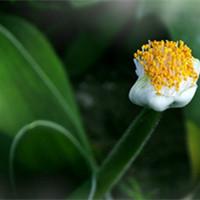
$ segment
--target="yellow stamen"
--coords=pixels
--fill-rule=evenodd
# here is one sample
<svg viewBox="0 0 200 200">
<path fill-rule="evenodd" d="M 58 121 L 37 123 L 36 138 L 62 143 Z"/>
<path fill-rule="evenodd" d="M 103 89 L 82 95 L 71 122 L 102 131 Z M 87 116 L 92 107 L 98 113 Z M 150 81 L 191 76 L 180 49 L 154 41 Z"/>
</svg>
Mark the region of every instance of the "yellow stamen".
<svg viewBox="0 0 200 200">
<path fill-rule="evenodd" d="M 163 86 L 170 88 L 174 87 L 178 92 L 180 85 L 180 83 L 184 80 L 191 78 L 194 83 L 195 83 L 199 75 L 195 72 L 193 64 L 193 58 L 191 53 L 191 49 L 182 41 L 177 42 L 171 41 L 165 41 L 152 41 L 142 46 L 142 50 L 138 50 L 134 55 L 135 59 L 143 65 L 145 73 L 149 76 L 150 80 L 156 91 L 159 94 Z"/>
</svg>

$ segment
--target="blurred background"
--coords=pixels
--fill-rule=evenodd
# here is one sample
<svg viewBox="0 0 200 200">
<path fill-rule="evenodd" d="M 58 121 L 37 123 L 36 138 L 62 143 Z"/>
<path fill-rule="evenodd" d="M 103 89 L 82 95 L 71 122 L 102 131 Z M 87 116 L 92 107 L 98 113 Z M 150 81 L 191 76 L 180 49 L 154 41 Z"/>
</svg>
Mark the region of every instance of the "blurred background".
<svg viewBox="0 0 200 200">
<path fill-rule="evenodd" d="M 128 94 L 129 90 L 136 80 L 135 69 L 132 59 L 133 53 L 143 44 L 150 40 L 183 40 L 191 47 L 195 57 L 200 58 L 199 46 L 200 42 L 199 2 L 194 0 L 148 0 L 116 0 L 85 0 L 41 1 L 29 0 L 25 1 L 9 0 L 0 2 L 0 128 L 0 199 L 15 198 L 11 190 L 11 182 L 9 176 L 9 155 L 10 147 L 14 137 L 23 126 L 35 120 L 51 120 L 63 125 L 68 119 L 64 117 L 63 111 L 58 107 L 56 102 L 29 68 L 29 64 L 20 57 L 15 49 L 10 44 L 12 41 L 16 49 L 21 49 L 24 56 L 35 66 L 32 59 L 28 56 L 24 49 L 36 57 L 37 62 L 42 64 L 47 73 L 63 94 L 68 90 L 72 91 L 79 111 L 82 123 L 98 164 L 100 165 L 120 137 L 142 108 L 129 103 Z M 172 109 L 163 113 L 161 122 L 148 143 L 135 162 L 113 190 L 111 195 L 113 199 L 179 199 L 189 197 L 198 199 L 198 180 L 200 169 L 200 112 L 199 108 L 200 96 L 199 90 L 192 103 L 184 109 Z M 89 177 L 89 172 L 84 161 L 74 156 L 74 152 L 63 136 L 55 137 L 50 128 L 39 128 L 35 127 L 20 141 L 15 151 L 14 167 L 15 181 L 18 198 L 34 199 L 65 198 L 85 180 Z M 13 39 L 12 34 L 25 46 L 23 50 L 18 42 Z M 70 80 L 65 81 L 64 75 Z M 10 41 L 5 41 L 6 36 Z M 77 107 L 70 103 L 71 107 Z M 58 70 L 54 72 L 58 65 Z M 72 83 L 67 86 L 68 82 Z"/>
</svg>

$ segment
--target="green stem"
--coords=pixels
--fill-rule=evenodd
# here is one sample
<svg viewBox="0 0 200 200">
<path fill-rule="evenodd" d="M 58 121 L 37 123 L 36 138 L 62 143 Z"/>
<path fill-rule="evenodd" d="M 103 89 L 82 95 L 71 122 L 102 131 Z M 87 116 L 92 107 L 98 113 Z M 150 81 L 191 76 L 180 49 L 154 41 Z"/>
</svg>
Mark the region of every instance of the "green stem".
<svg viewBox="0 0 200 200">
<path fill-rule="evenodd" d="M 98 174 L 97 190 L 95 194 L 96 198 L 100 197 L 110 190 L 114 184 L 116 184 L 122 176 L 127 170 L 139 154 L 150 137 L 153 131 L 157 125 L 159 121 L 160 117 L 160 113 L 150 110 L 144 109 L 136 119 L 132 122 L 130 126 L 119 141 L 115 146 L 104 162 Z"/>
<path fill-rule="evenodd" d="M 141 151 L 148 140 L 160 120 L 161 114 L 152 110 L 148 109 L 144 109 L 139 115 L 131 124 L 127 130 L 108 156 L 103 163 L 99 170 L 97 174 L 97 180 L 96 191 L 94 196 L 94 200 L 100 198 L 112 189 L 112 188 L 119 180 L 124 174 Z M 84 198 L 84 192 L 86 191 L 90 184 L 87 182 L 73 194 L 73 198 Z"/>
</svg>

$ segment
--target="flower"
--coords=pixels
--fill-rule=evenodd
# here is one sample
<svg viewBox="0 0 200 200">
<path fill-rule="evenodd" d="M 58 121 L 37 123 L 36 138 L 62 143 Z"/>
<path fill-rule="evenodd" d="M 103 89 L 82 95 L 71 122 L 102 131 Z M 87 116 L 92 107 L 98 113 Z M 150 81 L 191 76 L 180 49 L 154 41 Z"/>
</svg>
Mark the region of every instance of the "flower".
<svg viewBox="0 0 200 200">
<path fill-rule="evenodd" d="M 138 77 L 137 81 L 132 87 L 129 93 L 129 99 L 134 103 L 138 105 L 147 107 L 151 108 L 156 111 L 163 111 L 169 108 L 182 107 L 188 104 L 192 99 L 196 91 L 197 87 L 197 81 L 199 76 L 200 70 L 200 61 L 192 56 L 191 49 L 182 41 L 175 42 L 173 41 L 165 41 L 149 41 L 149 43 L 142 46 L 142 50 L 138 50 L 134 55 L 134 61 L 136 68 L 136 73 Z"/>
</svg>

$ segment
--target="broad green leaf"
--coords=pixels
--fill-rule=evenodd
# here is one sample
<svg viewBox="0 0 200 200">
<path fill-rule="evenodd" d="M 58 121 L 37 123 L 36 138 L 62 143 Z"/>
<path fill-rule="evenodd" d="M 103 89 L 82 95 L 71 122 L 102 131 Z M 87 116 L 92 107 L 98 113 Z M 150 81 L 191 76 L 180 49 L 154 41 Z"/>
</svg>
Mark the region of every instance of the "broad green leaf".
<svg viewBox="0 0 200 200">
<path fill-rule="evenodd" d="M 71 87 L 66 75 L 63 70 L 63 66 L 55 54 L 47 40 L 45 38 L 38 30 L 23 20 L 16 17 L 9 17 L 4 15 L 0 17 L 0 92 L 0 130 L 5 133 L 13 137 L 23 126 L 35 120 L 42 119 L 53 121 L 62 125 L 72 132 L 84 147 L 90 154 L 90 149 L 88 141 L 82 127 L 77 109 L 71 89 Z"/>
<path fill-rule="evenodd" d="M 27 169 L 37 171 L 45 171 L 46 173 L 56 168 L 61 168 L 66 165 L 68 166 L 68 170 L 74 178 L 88 177 L 90 171 L 93 170 L 92 167 L 89 156 L 78 141 L 67 129 L 60 125 L 53 122 L 41 120 L 40 121 L 36 121 L 23 127 L 17 134 L 14 139 L 11 146 L 9 160 L 10 175 L 13 186 L 15 185 L 15 175 L 16 157 L 19 164 L 23 165 Z M 48 163 L 48 169 L 46 164 L 46 163 Z M 55 146 L 57 148 L 51 148 Z"/>
<path fill-rule="evenodd" d="M 41 80 L 42 85 L 46 86 L 46 88 L 50 90 L 54 98 L 58 99 L 63 98 L 68 104 L 69 102 L 73 109 L 73 102 L 69 84 L 63 71 L 62 66 L 45 38 L 34 28 L 30 25 L 24 21 L 18 18 L 14 17 L 0 16 L 1 28 L 0 26 L 2 42 L 2 48 L 4 43 L 5 45 L 4 51 L 6 54 L 5 50 L 9 50 L 12 57 L 13 62 L 17 64 L 22 60 L 23 67 L 19 67 L 18 74 L 21 80 L 26 74 L 30 73 L 30 75 L 26 77 L 31 83 L 31 75 L 37 75 Z M 6 65 L 12 59 L 8 60 L 8 56 L 4 56 L 4 61 Z M 64 108 L 65 106 L 63 101 L 57 100 Z M 23 69 L 23 71 L 27 70 L 28 72 L 19 74 Z M 30 90 L 29 85 L 26 79 L 27 88 Z M 13 76 L 13 85 L 15 80 Z M 41 90 L 39 86 L 38 90 Z M 0 64 L 3 66 L 4 63 Z M 4 74 L 5 79 L 7 78 Z M 33 83 L 32 85 L 34 90 Z"/>
<path fill-rule="evenodd" d="M 152 110 L 147 110 L 145 109 L 131 124 L 125 133 L 123 134 L 121 138 L 112 150 L 105 160 L 97 173 L 97 186 L 94 198 L 100 198 L 104 196 L 107 192 L 111 190 L 113 186 L 117 183 L 127 170 L 136 158 L 141 151 L 153 132 L 158 123 L 160 119 L 160 114 Z M 86 193 L 88 187 L 89 189 L 89 183 L 86 182 L 85 184 L 72 194 L 71 198 L 84 198 Z"/>
</svg>

